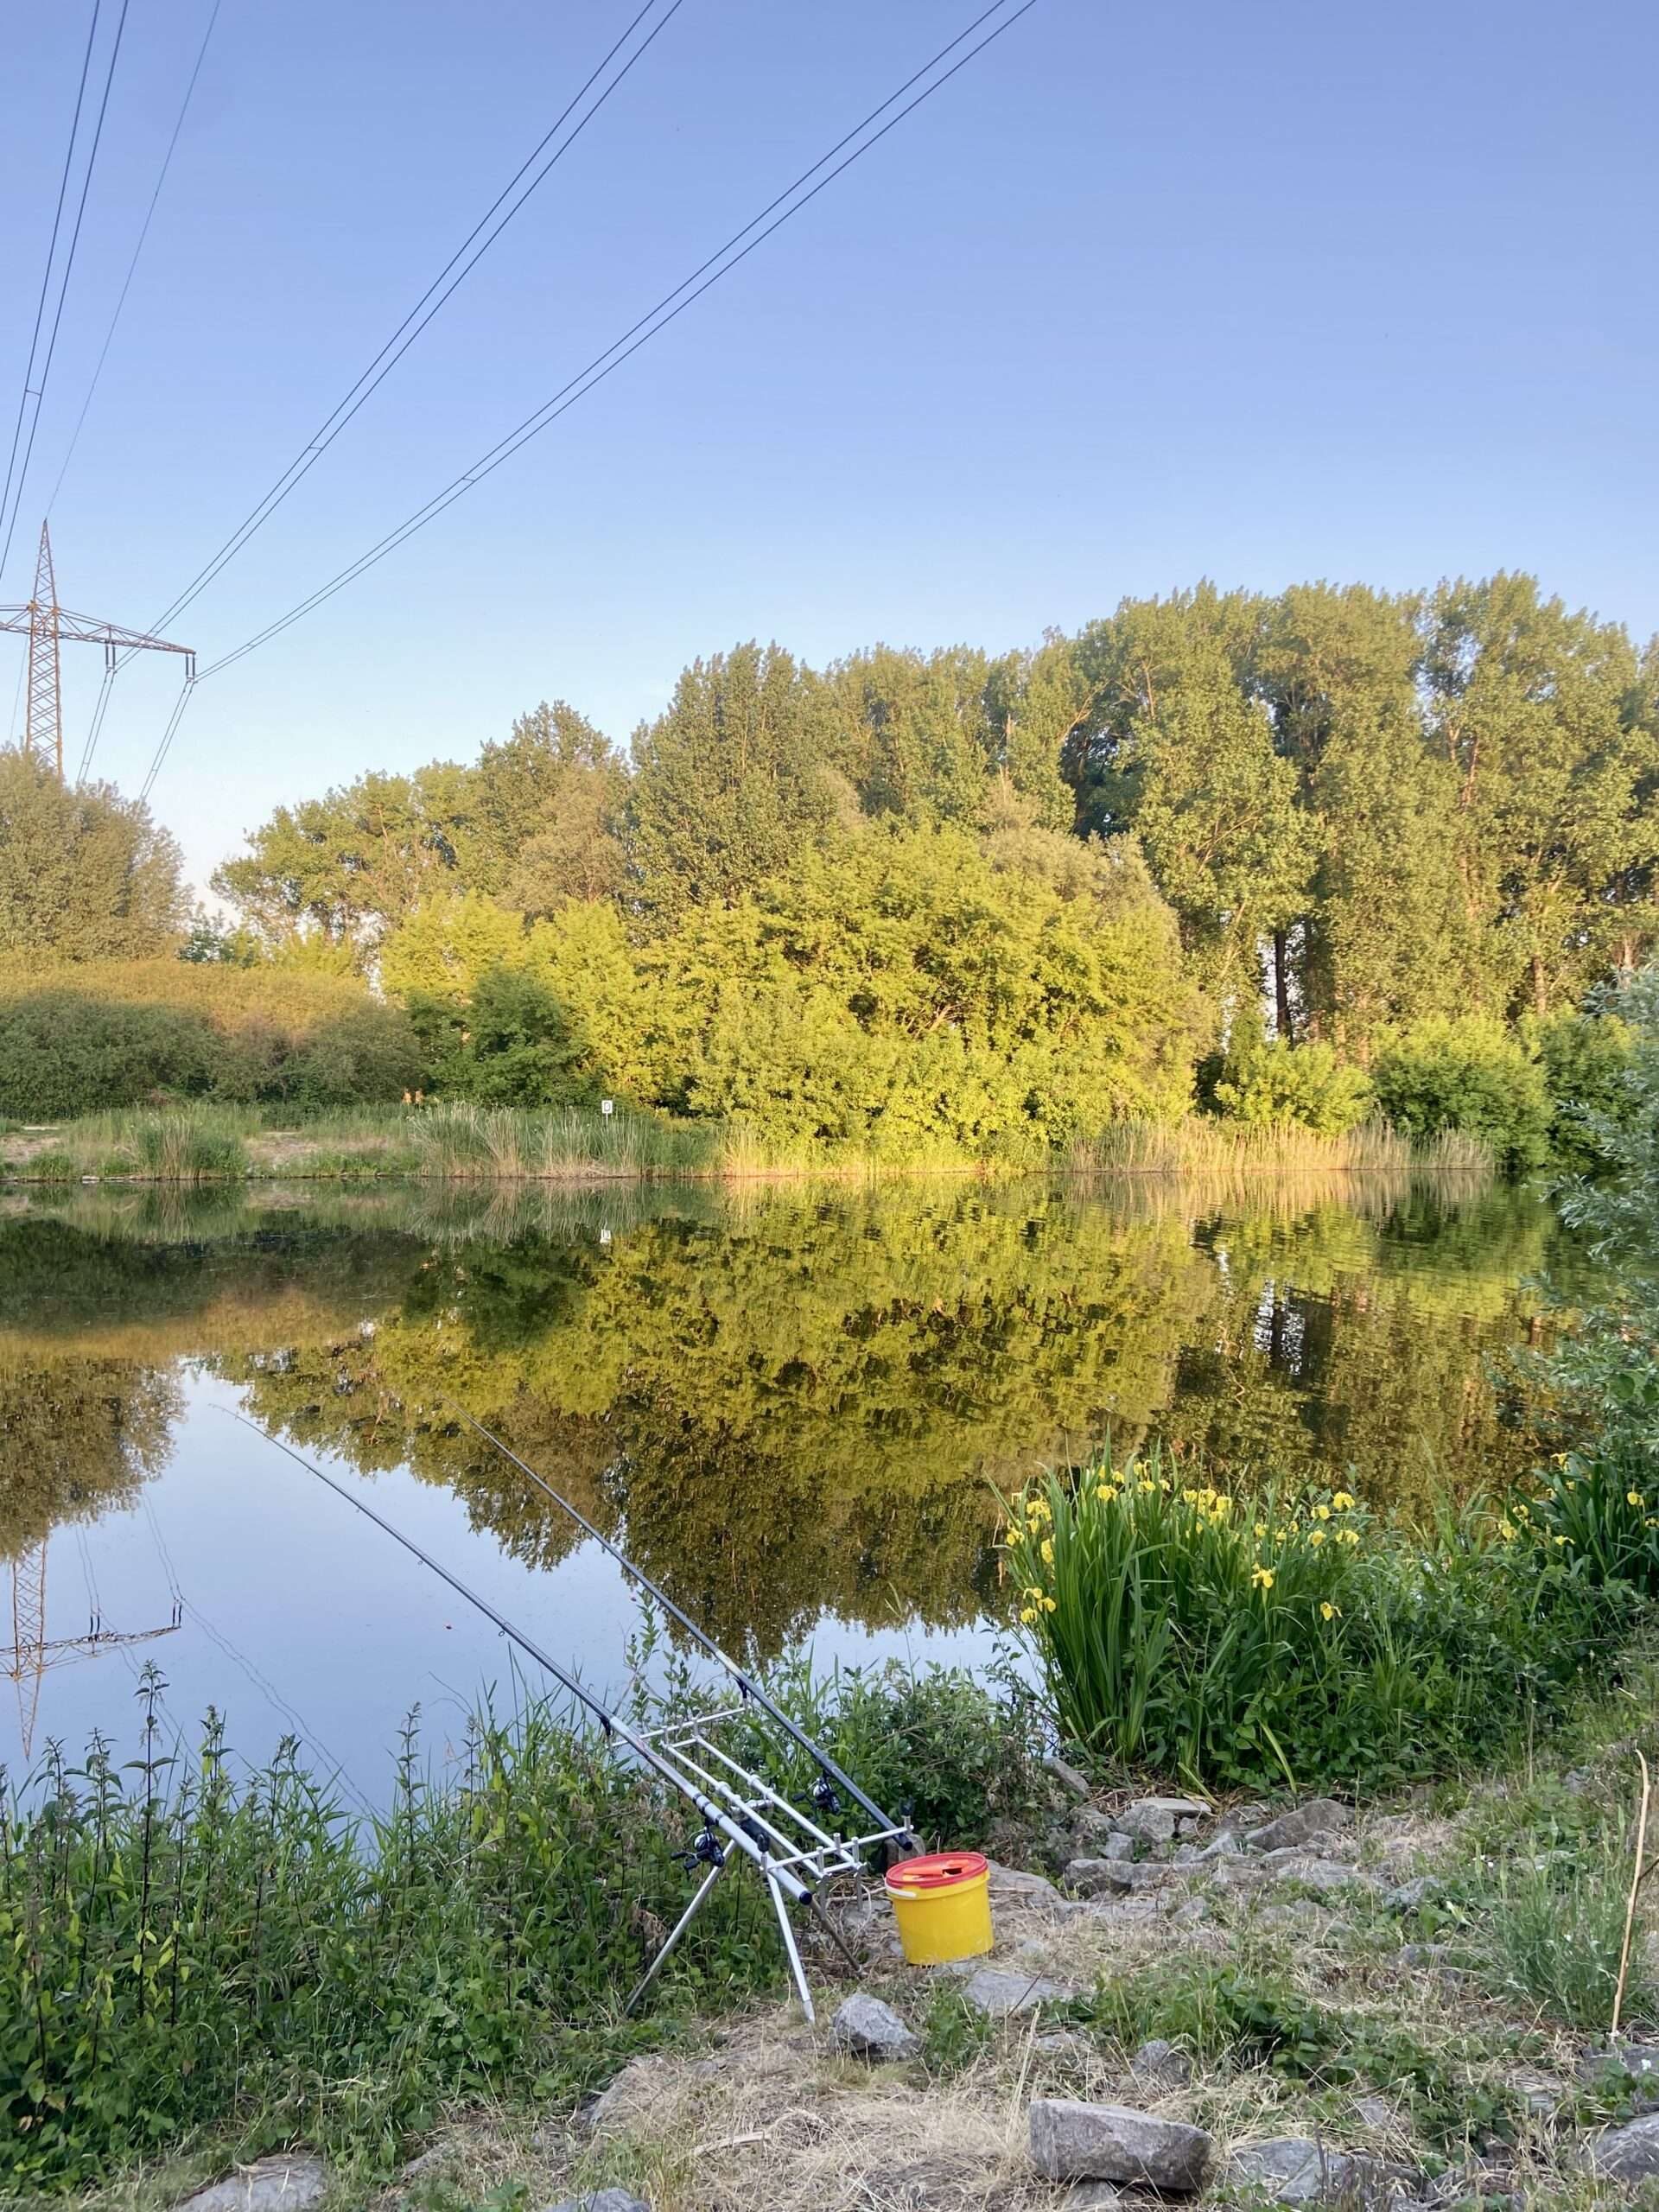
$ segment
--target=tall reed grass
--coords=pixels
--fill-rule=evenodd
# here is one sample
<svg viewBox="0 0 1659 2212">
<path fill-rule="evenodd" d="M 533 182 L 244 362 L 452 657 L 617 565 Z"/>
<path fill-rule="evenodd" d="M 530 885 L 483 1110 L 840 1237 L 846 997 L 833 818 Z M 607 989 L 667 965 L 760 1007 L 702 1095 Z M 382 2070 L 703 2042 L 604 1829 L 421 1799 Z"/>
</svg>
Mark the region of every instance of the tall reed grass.
<svg viewBox="0 0 1659 2212">
<path fill-rule="evenodd" d="M 1405 1190 L 1418 1183 L 1482 1187 L 1495 1173 L 1491 1153 L 1479 1141 L 1450 1131 L 1420 1147 L 1380 1122 L 1370 1121 L 1339 1136 L 1295 1128 L 1253 1126 L 1194 1114 L 1176 1123 L 1128 1119 L 1109 1124 L 1095 1136 L 1076 1140 L 1065 1154 L 1065 1166 L 1071 1173 L 1202 1179 L 1232 1183 L 1266 1176 L 1332 1181 L 1351 1179 Z"/>
</svg>

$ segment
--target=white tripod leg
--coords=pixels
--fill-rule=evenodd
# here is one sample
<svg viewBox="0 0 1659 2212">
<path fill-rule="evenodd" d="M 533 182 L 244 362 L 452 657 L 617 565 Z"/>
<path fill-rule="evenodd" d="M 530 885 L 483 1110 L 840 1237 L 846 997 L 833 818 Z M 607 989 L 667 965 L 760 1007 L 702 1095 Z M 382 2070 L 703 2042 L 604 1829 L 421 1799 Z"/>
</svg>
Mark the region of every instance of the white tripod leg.
<svg viewBox="0 0 1659 2212">
<path fill-rule="evenodd" d="M 724 1869 L 725 1861 L 721 1860 L 710 1867 L 685 1910 L 658 1952 L 644 1976 L 626 2001 L 624 2013 L 630 2013 L 656 1979 L 706 1899 L 714 1885 Z"/>
</svg>

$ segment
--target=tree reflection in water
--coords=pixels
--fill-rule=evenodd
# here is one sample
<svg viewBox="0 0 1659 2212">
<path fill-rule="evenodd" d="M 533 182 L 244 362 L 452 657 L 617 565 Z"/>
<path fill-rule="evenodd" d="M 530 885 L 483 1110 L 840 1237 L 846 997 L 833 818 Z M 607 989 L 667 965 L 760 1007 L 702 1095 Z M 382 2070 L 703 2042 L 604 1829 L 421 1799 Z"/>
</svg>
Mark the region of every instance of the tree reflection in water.
<svg viewBox="0 0 1659 2212">
<path fill-rule="evenodd" d="M 1450 1208 L 1423 1193 L 1378 1202 L 1289 1190 L 1208 1202 L 1202 1192 L 1033 1183 L 666 1194 L 616 1192 L 445 1205 L 427 1191 L 384 1192 L 300 1206 L 279 1192 L 190 1210 L 175 1200 L 25 1215 L 0 1224 L 0 1548 L 14 1555 L 55 1522 L 124 1503 L 166 1457 L 180 1360 L 195 1357 L 245 1388 L 251 1415 L 300 1447 L 327 1447 L 367 1473 L 404 1466 L 462 1497 L 472 1521 L 528 1562 L 550 1567 L 573 1549 L 576 1532 L 553 1505 L 453 1416 L 457 1403 L 498 1431 L 721 1637 L 774 1652 L 827 1608 L 857 1623 L 957 1622 L 997 1610 L 995 1491 L 1113 1433 L 1127 1443 L 1154 1428 L 1242 1482 L 1270 1469 L 1345 1483 L 1380 1505 L 1419 1508 L 1435 1488 L 1500 1479 L 1535 1449 L 1521 1395 L 1492 1378 L 1491 1357 L 1537 1332 L 1541 1299 L 1525 1281 L 1573 1257 L 1541 1203 L 1502 1190 Z"/>
</svg>

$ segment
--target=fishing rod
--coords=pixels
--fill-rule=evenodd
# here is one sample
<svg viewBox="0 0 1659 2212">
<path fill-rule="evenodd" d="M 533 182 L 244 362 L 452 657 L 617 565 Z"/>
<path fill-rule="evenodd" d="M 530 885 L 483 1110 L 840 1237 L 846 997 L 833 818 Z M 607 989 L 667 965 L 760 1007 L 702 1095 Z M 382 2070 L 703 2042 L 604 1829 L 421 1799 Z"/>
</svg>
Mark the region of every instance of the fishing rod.
<svg viewBox="0 0 1659 2212">
<path fill-rule="evenodd" d="M 238 1412 L 230 1416 L 266 1440 L 382 1529 L 491 1622 L 505 1636 L 550 1675 L 595 1718 L 607 1739 L 619 1737 L 648 1767 L 690 1797 L 707 1825 L 721 1827 L 741 1848 L 770 1850 L 769 1841 L 757 1824 L 740 1828 L 723 1810 L 688 1784 L 685 1778 L 650 1743 L 483 1598 L 364 1500 L 270 1432 Z M 805 1885 L 795 1880 L 798 1903 L 810 1895 Z"/>
<path fill-rule="evenodd" d="M 718 1724 L 745 1710 L 742 1704 L 716 1713 L 681 1714 L 649 1731 L 636 1730 L 488 1601 L 358 1495 L 257 1422 L 226 1408 L 234 1420 L 273 1446 L 394 1540 L 489 1621 L 569 1692 L 595 1719 L 613 1753 L 620 1741 L 645 1767 L 689 1801 L 702 1820 L 702 1832 L 680 1857 L 692 1871 L 705 1869 L 700 1886 L 623 2008 L 630 2012 L 662 1969 L 728 1863 L 728 1845 L 753 1862 L 767 1886 L 793 1983 L 809 2022 L 816 2018 L 810 1990 L 789 1916 L 789 1904 L 807 1906 L 857 1970 L 858 1962 L 817 1895 L 819 1886 L 832 1877 L 865 1872 L 865 1853 L 916 1845 L 908 1827 L 895 1825 L 665 1598 L 670 1611 L 709 1648 L 740 1682 L 820 1763 L 820 1777 L 810 1793 L 815 1811 L 808 1813 L 746 1767 L 715 1738 Z M 827 1831 L 819 1817 L 836 1809 L 830 1777 L 838 1779 L 879 1823 L 874 1832 L 851 1838 Z M 542 1479 L 508 1451 L 507 1456 L 539 1483 Z M 592 1525 L 567 1506 L 584 1528 Z"/>
<path fill-rule="evenodd" d="M 821 1810 L 836 1810 L 822 1785 L 830 1783 L 845 1790 L 869 1815 L 891 1828 L 890 1817 L 869 1798 L 817 1743 L 666 1593 L 661 1586 L 632 1561 L 576 1507 L 504 1441 L 453 1399 L 441 1401 L 526 1476 L 586 1532 L 733 1677 L 746 1698 L 752 1700 L 820 1766 L 820 1784 L 813 1793 Z M 917 1840 L 906 1830 L 898 1832 L 913 1849 Z"/>
</svg>

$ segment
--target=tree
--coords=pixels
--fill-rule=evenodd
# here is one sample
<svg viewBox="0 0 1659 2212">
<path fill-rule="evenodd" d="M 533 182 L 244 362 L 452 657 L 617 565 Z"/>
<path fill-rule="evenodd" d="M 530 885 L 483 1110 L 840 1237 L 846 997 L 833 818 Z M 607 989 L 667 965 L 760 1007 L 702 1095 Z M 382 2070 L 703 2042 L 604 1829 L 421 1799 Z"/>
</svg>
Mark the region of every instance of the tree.
<svg viewBox="0 0 1659 2212">
<path fill-rule="evenodd" d="M 1097 853 L 1084 880 L 1068 896 L 1038 873 L 998 866 L 962 830 L 868 832 L 830 852 L 812 852 L 734 908 L 695 910 L 641 955 L 655 1103 L 746 1124 L 772 1146 L 842 1147 L 912 1159 L 931 1152 L 1036 1157 L 1125 1113 L 1173 1116 L 1185 1106 L 1201 1010 L 1182 969 L 1176 930 L 1168 911 L 1127 861 L 1124 883 L 1113 883 L 1114 858 Z"/>
<path fill-rule="evenodd" d="M 771 874 L 785 868 L 827 833 L 836 814 L 830 766 L 832 732 L 820 681 L 780 648 L 751 642 L 684 670 L 666 713 L 636 734 L 631 850 L 644 911 L 660 925 L 699 904 L 730 904 Z"/>
<path fill-rule="evenodd" d="M 154 823 L 143 801 L 124 799 L 107 783 L 69 788 L 45 765 L 19 750 L 0 751 L 0 953 L 70 962 L 141 958 L 172 950 L 188 925 L 190 909 L 181 880 L 181 857 L 174 838 Z"/>
<path fill-rule="evenodd" d="M 1468 912 L 1491 917 L 1513 999 L 1542 1016 L 1563 996 L 1576 996 L 1626 956 L 1630 931 L 1624 900 L 1641 893 L 1659 855 L 1659 821 L 1650 798 L 1658 759 L 1654 728 L 1641 717 L 1641 668 L 1625 631 L 1542 597 L 1533 577 L 1501 573 L 1484 582 L 1442 583 L 1426 609 L 1423 667 L 1430 694 L 1430 742 L 1455 774 L 1460 830 L 1459 862 Z"/>
<path fill-rule="evenodd" d="M 1046 829 L 1058 831 L 1071 829 L 1077 814 L 1076 797 L 1065 776 L 1065 762 L 1088 722 L 1090 691 L 1073 642 L 1051 629 L 1037 650 L 1007 653 L 991 665 L 985 689 L 986 710 L 996 764 L 1014 790 L 1031 804 L 1035 819 Z"/>
<path fill-rule="evenodd" d="M 438 998 L 459 1001 L 469 997 L 483 976 L 492 970 L 524 963 L 529 949 L 523 918 L 475 892 L 444 891 L 404 918 L 385 940 L 378 963 L 380 986 L 393 996 Z"/>
<path fill-rule="evenodd" d="M 249 837 L 250 852 L 216 870 L 212 885 L 267 941 L 276 944 L 308 931 L 350 948 L 359 967 L 370 967 L 381 938 L 422 901 L 453 883 L 471 823 L 473 791 L 469 771 L 437 762 L 409 776 L 373 772 L 319 798 L 282 808 Z"/>
<path fill-rule="evenodd" d="M 475 772 L 471 828 L 461 864 L 468 883 L 531 917 L 549 913 L 569 899 L 592 899 L 619 895 L 626 881 L 626 859 L 622 836 L 629 790 L 627 767 L 605 735 L 569 704 L 559 700 L 518 718 L 507 740 L 485 745 Z"/>
<path fill-rule="evenodd" d="M 974 821 L 980 807 L 995 747 L 985 702 L 988 664 L 983 654 L 964 645 L 925 655 L 880 645 L 833 665 L 824 678 L 834 702 L 837 724 L 836 762 L 850 778 L 864 813 L 879 818 L 891 817 L 913 828 Z"/>
</svg>

